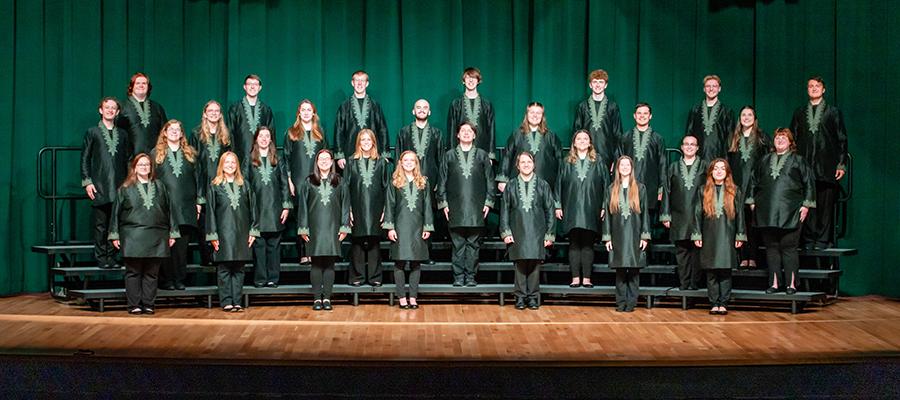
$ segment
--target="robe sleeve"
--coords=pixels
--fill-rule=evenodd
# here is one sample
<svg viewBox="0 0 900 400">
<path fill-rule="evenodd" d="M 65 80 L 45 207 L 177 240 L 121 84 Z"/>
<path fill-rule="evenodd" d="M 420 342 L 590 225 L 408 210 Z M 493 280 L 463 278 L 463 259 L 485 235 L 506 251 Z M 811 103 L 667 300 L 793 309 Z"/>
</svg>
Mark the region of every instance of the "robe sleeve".
<svg viewBox="0 0 900 400">
<path fill-rule="evenodd" d="M 209 183 L 207 192 L 208 194 L 207 201 L 206 224 L 206 241 L 218 240 L 216 214 L 216 197 L 215 189 L 212 183 Z"/>
<path fill-rule="evenodd" d="M 207 175 L 205 166 L 206 162 L 202 158 L 198 147 L 194 147 L 194 168 L 192 168 L 194 181 L 196 190 L 195 191 L 195 205 L 203 205 L 207 203 L 205 198 L 206 194 L 203 188 L 204 186 L 204 181 Z M 196 223 L 197 217 L 194 218 Z M 216 140 L 214 137 L 212 140 Z"/>
<path fill-rule="evenodd" d="M 723 117 L 723 122 L 726 132 L 730 133 L 734 129 L 736 125 L 735 116 L 734 110 L 729 108 Z M 730 134 L 726 138 L 730 139 Z M 726 143 L 730 143 L 727 140 Z"/>
<path fill-rule="evenodd" d="M 396 146 L 394 150 L 398 160 L 403 152 L 406 148 L 406 142 L 404 133 L 405 129 L 401 128 L 398 132 Z"/>
<path fill-rule="evenodd" d="M 490 159 L 495 159 L 496 144 L 495 121 L 495 116 L 492 104 L 490 107 L 483 107 L 484 109 L 486 125 L 484 128 L 484 133 L 489 135 L 489 145 L 488 154 Z M 482 103 L 484 106 L 485 102 Z"/>
<path fill-rule="evenodd" d="M 265 110 L 264 123 L 269 129 L 274 137 L 274 132 L 277 132 L 275 121 L 274 114 L 270 106 L 266 105 Z"/>
<path fill-rule="evenodd" d="M 290 183 L 288 160 L 286 156 L 285 159 L 278 163 L 277 167 L 280 176 L 281 190 L 282 209 L 293 209 L 293 201 L 291 201 L 290 188 Z"/>
<path fill-rule="evenodd" d="M 557 173 L 559 173 L 559 163 L 563 158 L 561 141 L 555 133 L 548 131 L 547 134 L 552 135 L 550 138 L 551 150 L 554 160 L 557 160 Z M 551 208 L 561 208 L 560 199 L 560 193 L 556 184 L 549 188 L 551 192 L 553 202 L 551 204 Z M 554 180 L 558 183 L 559 181 L 558 177 Z"/>
<path fill-rule="evenodd" d="M 501 164 L 501 170 L 500 175 L 496 177 L 496 182 L 509 182 L 513 170 L 515 172 L 515 161 L 517 149 L 516 146 L 516 135 L 520 133 L 516 130 L 508 138 Z"/>
<path fill-rule="evenodd" d="M 657 193 L 649 194 L 648 197 L 653 196 L 654 203 L 660 195 L 662 195 L 663 190 L 667 173 L 667 163 L 666 148 L 664 140 L 660 134 L 659 138 L 658 155 L 658 180 L 657 184 L 658 189 Z"/>
<path fill-rule="evenodd" d="M 455 126 L 458 122 L 459 118 L 457 112 L 457 107 L 454 106 L 457 101 L 452 101 L 448 110 L 447 119 L 447 129 L 449 141 L 454 148 L 457 144 L 456 131 L 457 127 Z"/>
<path fill-rule="evenodd" d="M 397 194 L 396 193 L 397 190 L 392 184 L 388 186 L 387 185 L 385 205 L 384 216 L 382 224 L 382 228 L 386 230 L 391 230 L 395 229 L 394 219 L 395 219 L 394 213 L 396 201 Z"/>
<path fill-rule="evenodd" d="M 835 115 L 834 122 L 838 148 L 837 170 L 846 170 L 846 166 L 848 157 L 848 138 L 844 121 L 841 111 L 836 108 L 834 109 Z"/>
<path fill-rule="evenodd" d="M 373 116 L 373 129 L 375 132 L 382 157 L 389 159 L 391 158 L 391 154 L 388 148 L 389 132 L 380 104 L 375 104 L 372 108 Z"/>
<path fill-rule="evenodd" d="M 169 218 L 169 239 L 176 239 L 181 238 L 180 229 L 176 217 L 176 213 L 172 211 L 171 207 L 172 205 L 171 199 L 169 193 L 164 184 L 158 181 L 155 181 L 156 187 L 161 193 L 160 199 L 160 204 L 161 208 Z"/>
<path fill-rule="evenodd" d="M 93 147 L 93 136 L 89 128 L 84 135 L 80 162 L 81 178 L 81 186 L 84 187 L 93 184 L 91 176 L 91 161 L 93 157 L 92 151 Z"/>
<path fill-rule="evenodd" d="M 566 166 L 567 162 L 565 159 L 561 158 L 559 162 L 558 173 L 557 179 L 555 181 L 555 185 L 554 191 L 557 195 L 555 202 L 554 200 L 553 208 L 558 210 L 562 209 L 561 199 L 561 195 L 563 188 L 564 182 L 569 185 L 568 178 L 568 169 Z"/>
<path fill-rule="evenodd" d="M 686 127 L 685 130 L 685 134 L 684 136 L 693 134 L 694 124 L 694 117 L 696 105 L 689 110 L 687 117 Z M 698 140 L 700 139 L 699 137 Z"/>
<path fill-rule="evenodd" d="M 308 188 L 309 187 L 308 180 L 304 180 L 299 186 L 295 188 L 298 200 L 297 202 L 298 206 L 296 212 L 298 230 L 297 235 L 310 235 L 308 211 L 308 198 L 310 194 Z"/>
<path fill-rule="evenodd" d="M 497 188 L 490 156 L 481 160 L 481 169 L 484 174 L 486 190 L 485 205 L 491 208 L 495 208 L 495 200 L 497 197 Z M 474 146 L 472 151 L 475 151 Z"/>
<path fill-rule="evenodd" d="M 543 238 L 544 241 L 555 241 L 556 226 L 555 209 L 556 198 L 554 196 L 553 191 L 545 181 L 543 181 L 546 189 L 543 198 L 543 208 L 545 211 L 545 217 L 547 226 L 547 230 Z"/>
<path fill-rule="evenodd" d="M 161 125 L 164 125 L 168 120 L 168 118 L 165 110 L 163 106 L 159 103 L 154 101 L 154 103 L 158 106 L 160 121 Z M 153 132 L 154 136 L 159 134 L 157 132 Z"/>
<path fill-rule="evenodd" d="M 611 241 L 611 237 L 610 214 L 609 210 L 610 194 L 610 189 L 608 186 L 603 196 L 602 211 L 604 215 L 601 219 L 601 242 L 607 242 Z"/>
<path fill-rule="evenodd" d="M 744 242 L 748 241 L 746 225 L 744 214 L 744 210 L 742 198 L 743 194 L 739 188 L 736 188 L 735 199 L 734 198 L 736 233 L 735 240 Z"/>
<path fill-rule="evenodd" d="M 423 231 L 433 232 L 435 231 L 434 222 L 434 217 L 431 205 L 432 203 L 432 191 L 430 183 L 426 182 L 426 186 L 424 192 L 423 210 L 424 222 Z"/>
<path fill-rule="evenodd" d="M 290 135 L 289 130 L 286 130 L 284 136 L 282 148 L 283 148 L 283 152 L 285 163 L 290 163 L 292 159 L 293 147 L 290 139 Z M 291 172 L 291 168 L 286 168 L 287 176 L 290 180 L 292 174 Z"/>
<path fill-rule="evenodd" d="M 649 215 L 650 214 L 649 210 L 650 210 L 649 204 L 651 204 L 647 202 L 648 195 L 646 192 L 645 187 L 640 187 L 643 185 L 639 185 L 640 189 L 639 195 L 642 209 L 640 215 L 641 224 L 640 235 L 641 240 L 651 241 L 650 229 L 651 227 Z"/>
<path fill-rule="evenodd" d="M 674 177 L 672 175 L 677 168 L 671 167 L 665 175 L 665 179 L 663 183 L 663 195 L 660 207 L 660 213 L 659 222 L 671 222 L 671 190 Z"/>
<path fill-rule="evenodd" d="M 448 142 L 444 136 L 442 132 L 438 131 L 437 138 L 438 138 L 437 142 L 436 159 L 438 171 L 441 169 L 444 162 L 444 156 L 449 149 Z M 433 189 L 437 190 L 436 185 Z"/>
<path fill-rule="evenodd" d="M 609 107 L 609 113 L 607 117 L 611 119 L 612 127 L 611 125 L 612 131 L 610 132 L 613 138 L 617 143 L 623 135 L 623 128 L 620 110 L 618 106 L 613 107 Z"/>
<path fill-rule="evenodd" d="M 441 158 L 442 161 L 439 166 L 439 173 L 436 191 L 437 209 L 442 210 L 448 206 L 446 186 L 448 177 L 448 159 L 450 156 L 448 152 L 444 152 Z"/>
<path fill-rule="evenodd" d="M 261 236 L 259 223 L 260 215 L 256 205 L 256 198 L 254 190 L 250 189 L 249 182 L 245 181 L 244 185 L 242 185 L 248 196 L 248 200 L 250 211 L 250 225 L 249 236 L 259 237 Z"/>
<path fill-rule="evenodd" d="M 349 190 L 349 185 L 343 179 L 339 185 L 339 189 L 341 194 L 341 225 L 339 228 L 339 233 L 343 233 L 350 234 L 352 231 L 350 225 L 350 203 L 351 205 Z"/>
<path fill-rule="evenodd" d="M 690 238 L 693 241 L 700 241 L 703 239 L 702 234 L 703 205 L 702 193 L 704 192 L 702 187 L 698 192 L 699 198 L 695 199 L 693 209 L 692 217 L 693 223 L 692 225 L 693 229 Z"/>
<path fill-rule="evenodd" d="M 799 134 L 799 131 L 803 122 L 803 116 L 799 107 L 793 114 L 792 119 L 790 123 L 790 129 L 793 134 L 795 139 L 796 139 Z"/>
<path fill-rule="evenodd" d="M 108 226 L 109 227 L 108 240 L 120 240 L 119 218 L 120 219 L 119 215 L 122 209 L 122 202 L 124 201 L 125 193 L 124 194 L 125 188 L 121 187 L 117 190 L 116 198 L 113 203 L 112 209 Z"/>
<path fill-rule="evenodd" d="M 513 190 L 509 186 L 503 192 L 501 196 L 500 214 L 499 223 L 500 237 L 505 240 L 506 237 L 512 236 L 512 233 L 509 218 L 511 204 L 512 198 L 511 198 Z"/>
<path fill-rule="evenodd" d="M 799 166 L 801 173 L 801 179 L 803 180 L 804 192 L 804 199 L 802 206 L 809 208 L 816 208 L 815 175 L 810 165 L 803 157 L 798 155 L 795 152 L 795 157 L 798 157 L 799 161 Z"/>
<path fill-rule="evenodd" d="M 586 103 L 581 101 L 576 108 L 575 120 L 574 118 L 572 133 L 576 132 L 582 129 L 586 129 L 586 126 L 588 126 L 588 117 L 584 106 Z"/>
<path fill-rule="evenodd" d="M 335 120 L 334 131 L 334 135 L 335 144 L 334 149 L 335 151 L 334 155 L 336 160 L 345 159 L 344 144 L 346 140 L 346 133 L 348 121 L 345 115 L 344 105 L 342 104 L 338 109 Z"/>
</svg>

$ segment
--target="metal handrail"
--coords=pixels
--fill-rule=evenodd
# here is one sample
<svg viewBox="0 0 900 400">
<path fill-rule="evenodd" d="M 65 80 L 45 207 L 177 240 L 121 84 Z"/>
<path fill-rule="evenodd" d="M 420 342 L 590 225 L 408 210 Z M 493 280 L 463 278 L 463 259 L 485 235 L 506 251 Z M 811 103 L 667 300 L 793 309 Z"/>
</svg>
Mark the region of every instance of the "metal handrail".
<svg viewBox="0 0 900 400">
<path fill-rule="evenodd" d="M 81 147 L 59 146 L 48 146 L 40 149 L 37 158 L 37 193 L 40 198 L 46 200 L 63 200 L 86 199 L 87 197 L 85 193 L 75 194 L 67 194 L 61 195 L 57 194 L 57 154 L 61 152 L 72 151 L 81 151 Z M 50 180 L 50 193 L 43 192 L 45 175 L 43 169 L 44 157 L 45 153 L 50 153 L 50 167 L 51 171 Z"/>
</svg>

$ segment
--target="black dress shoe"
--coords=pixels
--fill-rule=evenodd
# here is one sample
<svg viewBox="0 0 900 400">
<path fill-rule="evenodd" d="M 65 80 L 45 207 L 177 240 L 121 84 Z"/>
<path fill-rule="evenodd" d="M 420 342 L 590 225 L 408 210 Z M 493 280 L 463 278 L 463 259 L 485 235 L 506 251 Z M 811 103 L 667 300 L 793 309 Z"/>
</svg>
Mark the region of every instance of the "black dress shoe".
<svg viewBox="0 0 900 400">
<path fill-rule="evenodd" d="M 142 313 L 142 309 L 138 307 L 132 308 L 134 309 L 129 310 L 129 314 L 134 315 L 138 315 Z"/>
<path fill-rule="evenodd" d="M 624 306 L 617 306 L 615 309 L 616 312 L 625 312 L 626 307 Z"/>
<path fill-rule="evenodd" d="M 540 309 L 539 308 L 539 304 L 537 300 L 535 299 L 530 299 L 528 302 L 528 308 L 534 310 Z"/>
<path fill-rule="evenodd" d="M 581 287 L 588 288 L 592 288 L 595 286 L 591 283 L 586 283 L 581 285 L 583 286 Z"/>
<path fill-rule="evenodd" d="M 404 304 L 400 303 L 398 307 L 401 309 L 409 309 L 410 307 L 410 305 L 408 304 Z"/>
<path fill-rule="evenodd" d="M 464 286 L 464 281 L 460 280 L 457 280 L 453 282 L 453 286 L 456 287 L 460 287 Z"/>
<path fill-rule="evenodd" d="M 624 310 L 624 312 L 634 312 L 635 308 L 634 306 L 627 306 Z"/>
<path fill-rule="evenodd" d="M 728 313 L 727 309 L 724 309 L 724 307 L 717 313 L 720 315 L 727 315 Z"/>
<path fill-rule="evenodd" d="M 278 286 L 278 284 L 274 282 L 268 282 L 266 285 L 266 287 L 273 288 L 277 288 Z"/>
<path fill-rule="evenodd" d="M 778 290 L 779 289 L 774 287 L 770 287 L 765 290 L 766 295 L 767 294 L 773 294 L 777 292 Z"/>
<path fill-rule="evenodd" d="M 349 283 L 351 286 L 358 287 L 362 286 L 362 282 L 358 281 L 357 281 Z"/>
<path fill-rule="evenodd" d="M 470 287 L 477 287 L 477 282 L 474 279 L 466 281 L 465 286 Z"/>
<path fill-rule="evenodd" d="M 322 301 L 318 300 L 316 300 L 312 308 L 315 311 L 319 311 L 323 310 L 323 306 Z"/>
<path fill-rule="evenodd" d="M 174 288 L 177 290 L 185 290 L 186 288 L 186 286 L 181 282 L 177 282 L 174 284 Z"/>
<path fill-rule="evenodd" d="M 142 312 L 143 312 L 143 314 L 151 315 L 155 314 L 155 312 L 153 308 L 144 308 Z"/>
<path fill-rule="evenodd" d="M 419 305 L 417 304 L 409 304 L 409 308 L 412 309 L 418 309 L 419 307 Z"/>
<path fill-rule="evenodd" d="M 569 286 L 571 288 L 577 288 L 581 286 L 581 284 L 579 283 L 570 283 Z"/>
<path fill-rule="evenodd" d="M 524 299 L 518 299 L 515 304 L 515 308 L 518 310 L 523 310 L 527 307 L 526 306 Z"/>
<path fill-rule="evenodd" d="M 375 281 L 371 283 L 371 286 L 376 287 L 380 287 L 382 286 L 382 282 L 378 281 Z"/>
<path fill-rule="evenodd" d="M 797 293 L 797 292 L 796 288 L 788 287 L 787 289 L 786 287 L 785 293 L 788 295 L 793 295 Z"/>
<path fill-rule="evenodd" d="M 324 310 L 329 310 L 327 311 L 333 310 L 333 308 L 329 299 L 324 299 L 322 303 L 322 306 Z"/>
</svg>

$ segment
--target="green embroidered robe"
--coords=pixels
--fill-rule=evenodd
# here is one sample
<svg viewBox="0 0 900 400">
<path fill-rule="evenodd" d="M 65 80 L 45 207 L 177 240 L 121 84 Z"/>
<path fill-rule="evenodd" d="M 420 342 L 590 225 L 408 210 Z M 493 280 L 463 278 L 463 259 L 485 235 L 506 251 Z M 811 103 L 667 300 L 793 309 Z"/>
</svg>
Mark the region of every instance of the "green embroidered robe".
<svg viewBox="0 0 900 400">
<path fill-rule="evenodd" d="M 121 253 L 124 258 L 165 258 L 170 256 L 169 238 L 179 238 L 180 234 L 177 223 L 170 209 L 169 198 L 165 186 L 159 180 L 153 180 L 147 183 L 136 182 L 127 187 L 119 187 L 110 220 L 109 240 L 120 240 Z M 141 193 L 142 189 L 147 198 L 146 200 Z"/>
<path fill-rule="evenodd" d="M 259 228 L 255 205 L 255 198 L 246 180 L 243 185 L 225 182 L 218 185 L 211 184 L 208 190 L 208 211 L 206 215 L 206 241 L 219 240 L 219 250 L 212 255 L 215 262 L 247 261 L 252 260 L 252 251 L 248 244 L 249 236 L 260 237 Z"/>
<path fill-rule="evenodd" d="M 389 158 L 390 154 L 387 150 L 389 134 L 381 106 L 367 95 L 364 99 L 358 99 L 352 96 L 346 100 L 339 106 L 336 116 L 334 129 L 335 151 L 335 159 L 339 160 L 350 157 L 353 153 L 356 145 L 356 139 L 360 130 L 367 128 L 372 130 L 375 134 L 379 153 L 385 158 Z M 356 106 L 365 120 L 358 121 L 354 111 Z M 366 100 L 369 104 L 368 112 L 364 112 Z"/>
<path fill-rule="evenodd" d="M 621 268 L 642 268 L 647 266 L 647 252 L 640 249 L 640 240 L 650 241 L 650 229 L 649 214 L 646 207 L 647 201 L 647 191 L 645 185 L 639 183 L 639 200 L 642 209 L 640 213 L 630 209 L 623 200 L 628 198 L 628 191 L 633 188 L 622 188 L 620 195 L 620 207 L 618 213 L 611 213 L 609 208 L 611 184 L 604 196 L 603 207 L 605 214 L 602 224 L 601 238 L 603 242 L 612 241 L 613 248 L 609 255 L 609 267 L 614 269 Z"/>
<path fill-rule="evenodd" d="M 760 132 L 761 143 L 756 143 L 749 138 L 741 137 L 739 140 L 738 150 L 728 152 L 728 161 L 732 171 L 734 183 L 741 188 L 742 193 L 749 194 L 751 176 L 762 158 L 766 154 L 771 150 L 771 141 L 765 133 Z"/>
<path fill-rule="evenodd" d="M 599 234 L 600 228 L 600 214 L 604 192 L 608 184 L 608 172 L 601 162 L 599 155 L 596 161 L 592 161 L 588 158 L 571 163 L 564 158 L 561 163 L 556 192 L 559 198 L 556 208 L 563 209 L 562 232 L 568 233 L 575 228 L 589 230 Z"/>
<path fill-rule="evenodd" d="M 657 208 L 657 199 L 663 190 L 667 167 L 666 147 L 661 135 L 650 127 L 647 131 L 641 133 L 641 136 L 648 135 L 645 149 L 636 149 L 634 133 L 635 129 L 630 130 L 621 138 L 619 155 L 626 155 L 632 158 L 634 164 L 633 172 L 638 182 L 643 184 L 648 192 L 647 197 L 650 202 L 648 209 L 652 210 Z"/>
<path fill-rule="evenodd" d="M 84 135 L 82 147 L 80 167 L 82 188 L 93 184 L 96 190 L 95 199 L 90 203 L 94 206 L 99 206 L 109 204 L 115 201 L 117 189 L 126 178 L 128 167 L 127 139 L 121 129 L 114 129 L 115 134 L 111 134 L 104 127 L 97 126 L 87 129 Z"/>
<path fill-rule="evenodd" d="M 199 202 L 204 204 L 207 195 L 206 192 L 213 178 L 215 178 L 218 165 L 221 155 L 228 151 L 232 151 L 232 141 L 227 144 L 223 144 L 213 137 L 210 142 L 201 142 L 199 134 L 202 128 L 198 126 L 193 129 L 189 144 L 197 151 L 198 165 L 198 186 L 197 186 Z"/>
<path fill-rule="evenodd" d="M 796 109 L 793 115 L 790 127 L 796 141 L 797 151 L 810 164 L 816 181 L 836 182 L 835 176 L 836 170 L 845 168 L 848 156 L 848 138 L 843 116 L 839 108 L 823 102 L 809 110 L 809 106 L 805 105 Z M 809 121 L 816 114 L 821 115 L 816 126 L 811 127 Z M 808 116 L 808 111 L 812 111 L 812 115 Z"/>
<path fill-rule="evenodd" d="M 535 155 L 535 174 L 549 184 L 551 188 L 555 189 L 561 155 L 562 145 L 557 136 L 550 130 L 543 134 L 536 131 L 523 134 L 520 130 L 516 130 L 509 137 L 505 150 L 500 175 L 495 179 L 499 182 L 511 181 L 518 175 L 517 168 L 517 157 L 521 152 L 529 151 Z M 532 139 L 535 139 L 536 149 L 532 144 Z"/>
<path fill-rule="evenodd" d="M 183 148 L 179 148 L 175 153 L 168 149 L 166 156 L 161 164 L 155 164 L 156 179 L 164 183 L 168 191 L 172 212 L 178 225 L 187 225 L 196 227 L 198 217 L 196 205 L 201 204 L 203 199 L 199 197 L 198 184 L 200 176 L 198 168 L 199 160 L 195 151 L 195 159 L 193 163 L 185 159 Z M 155 163 L 156 154 L 155 148 L 151 154 L 151 158 Z"/>
<path fill-rule="evenodd" d="M 427 126 L 429 133 L 427 140 L 423 135 L 424 130 L 416 127 L 414 123 L 402 127 L 398 135 L 396 154 L 398 158 L 405 151 L 410 150 L 415 152 L 419 158 L 421 173 L 427 177 L 432 189 L 436 189 L 439 177 L 440 163 L 444 154 L 447 150 L 446 143 L 443 138 L 441 130 L 436 127 L 429 124 Z M 420 149 L 416 148 L 417 141 L 423 148 Z"/>
<path fill-rule="evenodd" d="M 762 228 L 769 227 L 788 229 L 794 229 L 800 226 L 799 216 L 801 207 L 815 208 L 816 204 L 816 197 L 814 175 L 809 165 L 803 157 L 794 152 L 788 152 L 780 156 L 774 152 L 770 152 L 763 157 L 755 170 L 751 180 L 751 191 L 747 196 L 746 204 L 755 204 L 754 216 L 755 226 Z M 781 163 L 780 169 L 772 167 Z"/>
<path fill-rule="evenodd" d="M 702 199 L 696 203 L 694 209 L 694 232 L 691 240 L 703 240 L 702 247 L 700 251 L 700 266 L 704 269 L 731 269 L 737 266 L 738 249 L 735 248 L 735 241 L 747 241 L 742 193 L 738 187 L 734 199 L 735 219 L 729 219 L 725 213 L 723 206 L 716 206 L 717 214 L 711 218 L 703 214 Z M 715 191 L 717 198 L 722 197 L 724 202 L 723 186 L 716 184 Z"/>
<path fill-rule="evenodd" d="M 512 235 L 514 242 L 507 246 L 509 259 L 513 261 L 522 260 L 544 260 L 546 252 L 543 241 L 548 240 L 555 241 L 555 217 L 554 198 L 550 185 L 535 174 L 530 182 L 525 182 L 518 176 L 510 181 L 502 195 L 499 226 L 501 239 Z"/>
<path fill-rule="evenodd" d="M 116 126 L 125 131 L 125 140 L 127 144 L 128 154 L 129 159 L 140 153 L 144 153 L 149 154 L 155 146 L 162 127 L 168 120 L 165 110 L 160 104 L 148 98 L 143 102 L 139 103 L 142 109 L 146 106 L 149 110 L 147 126 L 144 126 L 140 114 L 135 106 L 131 96 L 121 103 L 122 108 L 116 120 Z"/>
<path fill-rule="evenodd" d="M 682 159 L 672 163 L 668 169 L 666 176 L 660 213 L 660 222 L 670 222 L 669 237 L 671 241 L 690 240 L 691 234 L 695 232 L 694 225 L 694 210 L 696 203 L 700 201 L 701 189 L 705 183 L 708 163 L 697 156 L 691 166 L 687 166 Z"/>
<path fill-rule="evenodd" d="M 385 209 L 383 228 L 387 230 L 394 229 L 397 233 L 397 240 L 391 244 L 390 255 L 394 261 L 423 261 L 429 258 L 428 244 L 422 237 L 423 231 L 433 232 L 432 188 L 427 181 L 424 189 L 418 189 L 413 182 L 409 182 L 402 188 L 397 188 L 391 184 L 387 191 L 387 197 Z"/>
<path fill-rule="evenodd" d="M 732 133 L 736 125 L 734 112 L 719 100 L 713 107 L 708 107 L 704 98 L 689 111 L 685 132 L 697 137 L 699 148 L 697 156 L 706 161 L 721 157 L 726 157 Z M 704 111 L 709 116 L 711 125 L 708 133 L 703 119 Z"/>
<path fill-rule="evenodd" d="M 252 126 L 244 106 L 247 97 L 243 97 L 240 101 L 236 102 L 229 107 L 225 121 L 231 135 L 233 143 L 233 151 L 238 155 L 242 173 L 246 174 L 249 169 L 249 160 L 256 130 L 260 126 L 268 126 L 273 137 L 276 131 L 274 116 L 272 109 L 259 98 L 257 98 L 256 104 L 250 107 L 250 113 L 255 116 L 258 108 L 259 121 L 257 126 Z"/>
<path fill-rule="evenodd" d="M 376 236 L 382 236 L 381 218 L 385 210 L 386 194 L 390 190 L 391 170 L 390 164 L 384 157 L 374 160 L 362 158 L 358 159 L 350 158 L 344 172 L 346 178 L 350 196 L 350 209 L 353 217 L 352 224 L 352 233 L 355 237 Z"/>
<path fill-rule="evenodd" d="M 280 222 L 281 212 L 285 209 L 293 209 L 293 204 L 290 197 L 286 164 L 283 160 L 279 160 L 276 166 L 271 166 L 267 157 L 260 157 L 261 165 L 257 167 L 251 163 L 248 182 L 254 194 L 257 219 L 260 232 L 281 232 L 286 226 Z"/>
<path fill-rule="evenodd" d="M 295 188 L 295 195 L 299 188 L 310 174 L 313 173 L 315 166 L 315 156 L 320 150 L 328 148 L 326 139 L 319 141 L 313 139 L 310 131 L 305 131 L 303 139 L 291 140 L 289 132 L 285 132 L 283 145 L 284 159 L 286 163 L 288 176 Z M 295 197 L 294 202 L 298 199 Z"/>
<path fill-rule="evenodd" d="M 484 205 L 494 209 L 494 199 L 496 195 L 496 187 L 490 157 L 487 152 L 473 145 L 469 151 L 463 151 L 459 146 L 444 153 L 436 192 L 438 205 L 438 218 L 443 218 L 443 208 L 449 208 L 449 228 L 484 227 L 485 223 L 483 212 Z"/>
<path fill-rule="evenodd" d="M 583 129 L 589 131 L 595 148 L 601 163 L 607 171 L 615 160 L 619 144 L 619 139 L 624 134 L 619 106 L 607 96 L 599 102 L 589 98 L 584 100 L 578 105 L 573 126 L 573 133 Z M 595 121 L 594 115 L 600 120 Z"/>
<path fill-rule="evenodd" d="M 458 143 L 457 135 L 459 126 L 466 121 L 475 123 L 476 135 L 474 143 L 475 147 L 483 150 L 488 154 L 490 159 L 495 159 L 496 142 L 495 139 L 495 116 L 492 104 L 480 94 L 476 99 L 469 99 L 464 96 L 457 98 L 452 101 L 448 112 L 447 121 L 447 130 L 450 141 L 450 146 L 455 147 Z M 477 110 L 477 115 L 472 122 L 466 112 L 467 107 L 474 114 Z"/>
<path fill-rule="evenodd" d="M 298 216 L 298 235 L 308 235 L 310 241 L 306 243 L 307 255 L 314 257 L 323 256 L 332 256 L 337 257 L 341 255 L 340 243 L 338 239 L 339 233 L 350 233 L 350 197 L 348 187 L 344 179 L 335 187 L 331 186 L 330 182 L 323 182 L 319 185 L 314 185 L 308 177 L 299 188 Z"/>
</svg>

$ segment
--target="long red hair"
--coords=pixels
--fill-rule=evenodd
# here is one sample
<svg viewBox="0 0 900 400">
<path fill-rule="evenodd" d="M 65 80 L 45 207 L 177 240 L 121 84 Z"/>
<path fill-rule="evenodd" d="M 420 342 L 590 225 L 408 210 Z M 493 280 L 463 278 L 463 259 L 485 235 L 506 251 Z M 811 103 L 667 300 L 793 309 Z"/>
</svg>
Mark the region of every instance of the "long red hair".
<svg viewBox="0 0 900 400">
<path fill-rule="evenodd" d="M 715 218 L 715 181 L 713 177 L 713 171 L 716 165 L 721 162 L 725 165 L 726 175 L 723 185 L 724 194 L 723 199 L 725 213 L 728 219 L 735 219 L 735 206 L 734 204 L 736 195 L 737 187 L 734 183 L 730 166 L 724 158 L 715 158 L 709 165 L 707 171 L 706 186 L 705 184 L 702 197 L 704 215 L 711 219 Z"/>
</svg>

